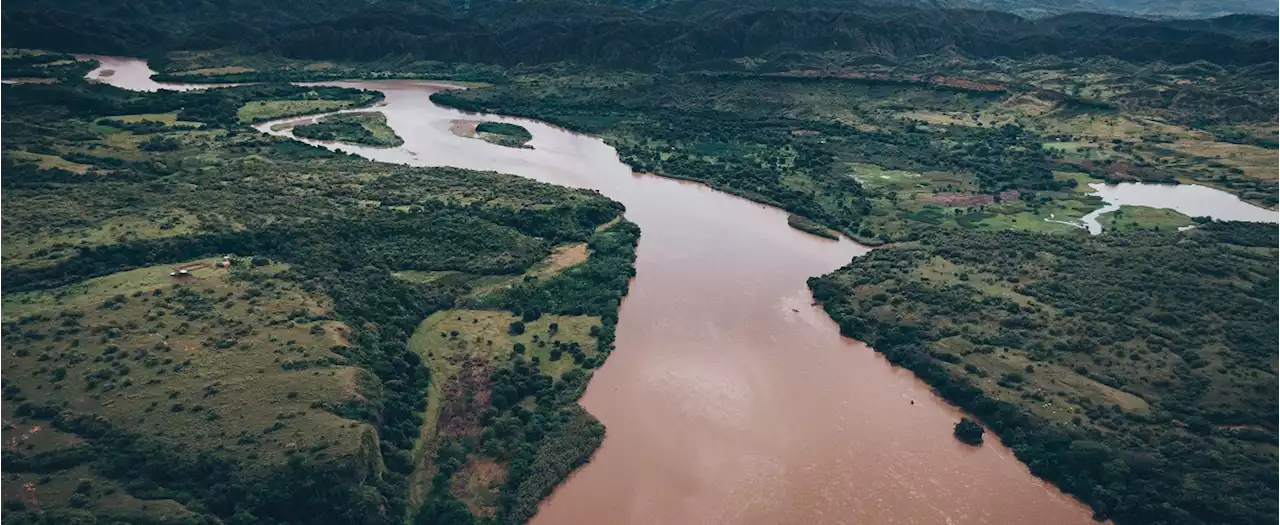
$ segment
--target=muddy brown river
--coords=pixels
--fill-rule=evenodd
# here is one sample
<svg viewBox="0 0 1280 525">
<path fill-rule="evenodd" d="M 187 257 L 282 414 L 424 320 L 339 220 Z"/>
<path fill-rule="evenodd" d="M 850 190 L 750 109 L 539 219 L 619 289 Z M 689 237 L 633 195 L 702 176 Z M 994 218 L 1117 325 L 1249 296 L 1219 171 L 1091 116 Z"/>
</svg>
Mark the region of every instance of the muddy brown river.
<svg viewBox="0 0 1280 525">
<path fill-rule="evenodd" d="M 427 97 L 449 84 L 411 81 L 325 83 L 383 91 L 387 99 L 377 107 L 406 144 L 388 149 L 322 144 L 377 161 L 498 171 L 560 185 L 594 189 L 627 205 L 626 216 L 642 228 L 635 279 L 621 309 L 615 352 L 593 378 L 581 404 L 607 426 L 607 437 L 591 463 L 572 475 L 545 503 L 533 522 L 542 525 L 671 524 L 1092 524 L 1088 508 L 1036 478 L 994 439 L 976 449 L 952 438 L 952 426 L 962 415 L 906 370 L 893 367 L 866 345 L 840 336 L 837 327 L 812 300 L 805 279 L 836 269 L 869 249 L 847 240 L 830 241 L 789 228 L 784 212 L 692 183 L 633 173 L 603 141 L 530 120 L 464 113 L 434 105 Z M 457 119 L 480 119 L 521 124 L 533 134 L 532 149 L 507 148 L 449 132 Z M 157 89 L 144 62 L 112 58 L 113 75 L 89 77 L 131 89 Z M 258 125 L 261 131 L 289 137 L 285 120 Z"/>
</svg>

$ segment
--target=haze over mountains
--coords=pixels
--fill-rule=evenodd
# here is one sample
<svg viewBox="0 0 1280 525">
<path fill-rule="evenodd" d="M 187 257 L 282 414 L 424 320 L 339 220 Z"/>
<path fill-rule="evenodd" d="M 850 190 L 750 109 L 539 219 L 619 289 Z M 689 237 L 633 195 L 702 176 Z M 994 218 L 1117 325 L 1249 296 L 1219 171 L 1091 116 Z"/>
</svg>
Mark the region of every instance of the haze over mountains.
<svg viewBox="0 0 1280 525">
<path fill-rule="evenodd" d="M 589 4 L 560 0 L 517 2 L 489 1 L 338 2 L 230 1 L 217 5 L 195 1 L 87 2 L 83 0 L 14 0 L 5 9 L 6 46 L 151 55 L 172 49 L 207 49 L 233 47 L 244 53 L 276 53 L 296 58 L 371 60 L 400 56 L 421 59 L 493 63 L 507 65 L 570 61 L 614 67 L 686 67 L 703 62 L 748 57 L 775 57 L 792 52 L 849 52 L 896 58 L 951 52 L 978 58 L 1023 58 L 1043 54 L 1077 57 L 1107 56 L 1134 61 L 1192 62 L 1202 60 L 1223 64 L 1256 64 L 1276 61 L 1276 17 L 1265 15 L 1232 15 L 1200 20 L 1158 20 L 1079 11 L 1195 17 L 1234 11 L 1275 11 L 1275 6 L 1250 0 L 1228 3 L 1186 2 L 1055 0 L 1016 2 L 1001 0 L 881 0 L 858 2 L 844 0 L 663 2 L 628 1 Z"/>
</svg>

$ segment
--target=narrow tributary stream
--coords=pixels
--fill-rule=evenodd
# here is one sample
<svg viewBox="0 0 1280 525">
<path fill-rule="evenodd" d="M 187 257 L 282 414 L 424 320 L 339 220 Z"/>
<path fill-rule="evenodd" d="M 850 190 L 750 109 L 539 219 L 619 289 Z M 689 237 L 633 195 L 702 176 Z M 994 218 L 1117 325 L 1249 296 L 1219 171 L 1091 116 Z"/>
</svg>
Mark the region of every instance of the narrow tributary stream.
<svg viewBox="0 0 1280 525">
<path fill-rule="evenodd" d="M 642 228 L 635 279 L 621 309 L 616 351 L 594 377 L 581 403 L 607 426 L 607 437 L 591 463 L 575 473 L 544 503 L 535 524 L 1091 524 L 1089 509 L 1033 476 L 995 438 L 979 449 L 964 445 L 952 438 L 952 426 L 962 415 L 906 370 L 893 367 L 864 344 L 841 337 L 836 326 L 812 300 L 805 279 L 837 269 L 868 249 L 846 239 L 830 241 L 789 228 L 784 212 L 692 183 L 633 173 L 603 141 L 530 120 L 464 113 L 434 105 L 428 97 L 448 84 L 411 81 L 350 81 L 324 84 L 379 90 L 387 97 L 377 108 L 406 144 L 388 149 L 323 144 L 381 162 L 499 171 L 560 185 L 594 189 L 626 205 L 626 216 Z M 479 119 L 518 123 L 532 132 L 532 149 L 507 148 L 450 133 L 454 119 Z M 150 81 L 145 63 L 128 58 L 103 62 L 114 74 L 89 73 L 91 78 L 132 89 L 166 87 Z M 287 127 L 272 132 L 273 122 L 257 126 L 265 132 L 289 137 Z"/>
</svg>

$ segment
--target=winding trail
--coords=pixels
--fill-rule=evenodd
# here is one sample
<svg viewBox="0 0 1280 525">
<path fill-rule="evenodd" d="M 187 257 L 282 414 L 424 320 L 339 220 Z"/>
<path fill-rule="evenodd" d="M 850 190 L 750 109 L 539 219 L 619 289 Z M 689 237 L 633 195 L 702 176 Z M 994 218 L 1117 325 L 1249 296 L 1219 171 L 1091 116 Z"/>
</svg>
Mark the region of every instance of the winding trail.
<svg viewBox="0 0 1280 525">
<path fill-rule="evenodd" d="M 621 310 L 616 351 L 594 377 L 581 403 L 608 427 L 607 438 L 591 463 L 572 475 L 542 506 L 536 524 L 1086 524 L 1092 522 L 1088 508 L 1037 479 L 993 438 L 982 448 L 967 447 L 951 437 L 952 426 L 963 414 L 939 398 L 908 371 L 893 367 L 864 344 L 841 337 L 835 324 L 812 301 L 805 279 L 837 269 L 868 249 L 846 239 L 830 241 L 789 228 L 786 213 L 693 183 L 633 173 L 603 141 L 530 120 L 464 113 L 432 104 L 428 96 L 450 84 L 412 81 L 324 82 L 382 91 L 387 97 L 377 108 L 406 143 L 398 148 L 376 148 L 308 142 L 383 162 L 500 171 L 560 185 L 594 189 L 626 205 L 628 218 L 642 227 L 635 280 Z M 532 132 L 531 150 L 507 148 L 451 134 L 451 121 L 466 118 L 518 123 Z M 96 79 L 131 89 L 164 86 L 132 75 L 149 75 L 144 62 L 112 58 L 116 74 Z M 259 131 L 290 137 L 287 127 L 272 131 L 274 125 L 315 116 L 260 124 Z"/>
</svg>

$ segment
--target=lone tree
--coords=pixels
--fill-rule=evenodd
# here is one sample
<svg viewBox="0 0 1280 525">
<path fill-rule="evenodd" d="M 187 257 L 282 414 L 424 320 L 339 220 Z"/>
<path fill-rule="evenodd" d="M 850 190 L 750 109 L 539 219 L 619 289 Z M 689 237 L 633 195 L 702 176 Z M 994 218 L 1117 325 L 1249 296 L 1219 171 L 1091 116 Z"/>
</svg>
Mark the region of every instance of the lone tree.
<svg viewBox="0 0 1280 525">
<path fill-rule="evenodd" d="M 984 431 L 983 427 L 967 417 L 963 417 L 954 427 L 954 434 L 956 438 L 965 443 L 976 446 L 982 444 Z"/>
<path fill-rule="evenodd" d="M 519 321 L 516 321 L 509 324 L 509 333 L 513 335 L 519 335 L 525 333 L 525 326 L 523 322 Z"/>
</svg>

